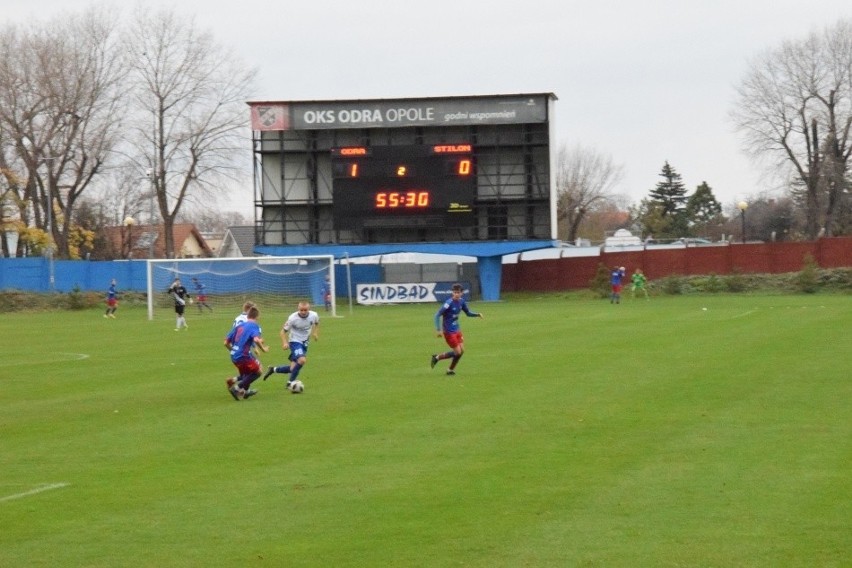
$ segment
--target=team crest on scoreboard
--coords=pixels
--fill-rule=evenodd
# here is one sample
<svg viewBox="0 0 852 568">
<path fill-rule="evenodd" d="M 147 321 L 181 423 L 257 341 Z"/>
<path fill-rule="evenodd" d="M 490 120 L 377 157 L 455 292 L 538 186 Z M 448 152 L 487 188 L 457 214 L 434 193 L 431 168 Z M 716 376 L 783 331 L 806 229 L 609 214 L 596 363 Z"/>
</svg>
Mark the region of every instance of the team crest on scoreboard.
<svg viewBox="0 0 852 568">
<path fill-rule="evenodd" d="M 263 104 L 255 103 L 251 105 L 251 121 L 253 130 L 260 131 L 288 130 L 290 128 L 289 113 L 289 107 L 285 104 Z"/>
</svg>

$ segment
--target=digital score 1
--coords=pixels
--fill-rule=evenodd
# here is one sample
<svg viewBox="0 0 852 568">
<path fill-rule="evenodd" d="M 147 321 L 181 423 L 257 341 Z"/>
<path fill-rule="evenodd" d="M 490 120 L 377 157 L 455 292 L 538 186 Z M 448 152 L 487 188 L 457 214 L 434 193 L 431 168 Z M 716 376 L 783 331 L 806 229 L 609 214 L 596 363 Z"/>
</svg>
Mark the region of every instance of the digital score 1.
<svg viewBox="0 0 852 568">
<path fill-rule="evenodd" d="M 363 146 L 334 148 L 331 153 L 333 178 L 333 201 L 335 229 L 455 227 L 474 226 L 473 204 L 476 194 L 476 180 L 473 147 L 469 144 L 441 144 L 436 145 L 382 146 Z"/>
</svg>

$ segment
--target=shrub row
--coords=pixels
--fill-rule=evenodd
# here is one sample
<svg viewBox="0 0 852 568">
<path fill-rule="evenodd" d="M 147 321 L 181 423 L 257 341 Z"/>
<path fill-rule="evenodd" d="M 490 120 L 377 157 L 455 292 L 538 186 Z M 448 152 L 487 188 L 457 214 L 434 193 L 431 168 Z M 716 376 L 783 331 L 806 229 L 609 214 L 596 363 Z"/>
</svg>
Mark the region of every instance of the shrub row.
<svg viewBox="0 0 852 568">
<path fill-rule="evenodd" d="M 812 262 L 806 262 L 805 267 L 799 272 L 779 274 L 750 274 L 736 273 L 728 275 L 702 275 L 690 276 L 674 275 L 648 282 L 649 293 L 671 295 L 762 292 L 767 293 L 807 293 L 830 292 L 852 293 L 852 268 L 820 269 Z M 60 310 L 82 310 L 105 306 L 104 293 L 82 291 L 75 289 L 67 293 L 38 293 L 15 290 L 0 290 L 0 312 Z M 609 275 L 611 270 L 601 263 L 594 279 L 590 283 L 590 289 L 597 297 L 608 298 L 610 294 Z M 147 302 L 145 293 L 124 292 L 120 300 L 123 305 L 143 305 Z M 629 291 L 630 283 L 627 275 L 624 291 Z"/>
<path fill-rule="evenodd" d="M 730 293 L 785 293 L 852 292 L 852 268 L 820 269 L 813 264 L 806 264 L 802 271 L 792 273 L 774 274 L 750 274 L 736 273 L 728 275 L 696 275 L 692 276 L 674 275 L 648 282 L 649 293 L 672 295 Z M 611 270 L 602 264 L 595 278 L 590 284 L 590 288 L 603 298 L 608 298 L 610 294 L 609 274 Z M 629 291 L 630 287 L 629 276 L 627 275 L 624 290 Z"/>
<path fill-rule="evenodd" d="M 15 290 L 0 290 L 0 312 L 63 310 L 82 310 L 105 306 L 105 297 L 103 293 L 89 291 L 85 292 L 77 288 L 67 293 L 38 293 Z M 122 293 L 121 302 L 126 305 L 142 304 L 146 303 L 146 295 L 141 293 L 128 293 Z"/>
</svg>

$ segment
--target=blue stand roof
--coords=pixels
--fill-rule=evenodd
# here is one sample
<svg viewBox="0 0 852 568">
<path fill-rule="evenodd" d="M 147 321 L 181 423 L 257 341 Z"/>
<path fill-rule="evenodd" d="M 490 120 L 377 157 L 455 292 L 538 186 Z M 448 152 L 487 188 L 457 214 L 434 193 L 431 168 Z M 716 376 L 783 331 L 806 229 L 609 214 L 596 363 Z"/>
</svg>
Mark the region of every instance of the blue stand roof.
<svg viewBox="0 0 852 568">
<path fill-rule="evenodd" d="M 525 241 L 455 242 L 430 242 L 348 245 L 337 244 L 317 245 L 291 245 L 257 246 L 253 249 L 256 254 L 286 256 L 332 255 L 336 259 L 351 258 L 398 253 L 420 253 L 467 256 L 477 257 L 482 297 L 483 301 L 499 301 L 500 297 L 502 256 L 558 246 L 560 242 L 553 240 L 531 240 Z"/>
</svg>

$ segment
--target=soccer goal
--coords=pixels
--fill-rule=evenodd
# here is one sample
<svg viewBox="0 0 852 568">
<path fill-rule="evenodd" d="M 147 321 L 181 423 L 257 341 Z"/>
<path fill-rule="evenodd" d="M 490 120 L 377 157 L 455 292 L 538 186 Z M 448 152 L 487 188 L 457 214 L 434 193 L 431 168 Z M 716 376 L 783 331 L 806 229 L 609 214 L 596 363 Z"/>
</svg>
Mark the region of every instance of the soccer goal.
<svg viewBox="0 0 852 568">
<path fill-rule="evenodd" d="M 206 304 L 213 309 L 222 309 L 237 313 L 244 303 L 249 300 L 255 302 L 262 312 L 270 309 L 295 311 L 297 303 L 304 300 L 310 301 L 314 310 L 322 313 L 326 308 L 331 316 L 336 316 L 336 294 L 334 260 L 332 255 L 311 256 L 270 256 L 235 258 L 171 259 L 153 259 L 147 261 L 147 286 L 148 318 L 153 320 L 156 310 L 173 309 L 173 301 L 167 292 L 175 278 L 179 278 L 194 301 L 194 305 L 187 306 L 187 311 L 194 309 L 202 310 L 207 309 L 196 300 L 201 295 L 206 296 Z"/>
</svg>

